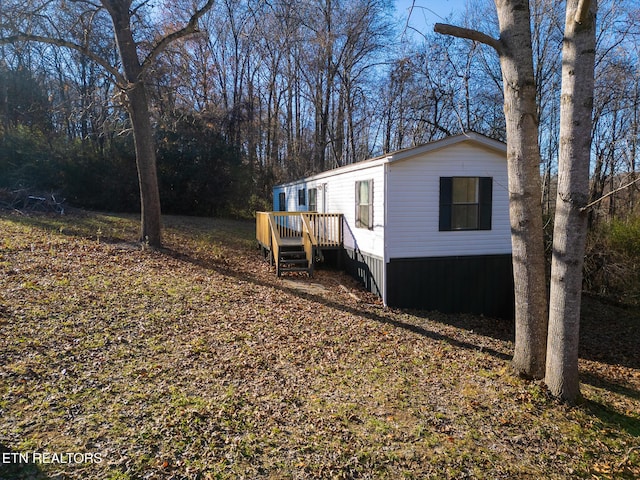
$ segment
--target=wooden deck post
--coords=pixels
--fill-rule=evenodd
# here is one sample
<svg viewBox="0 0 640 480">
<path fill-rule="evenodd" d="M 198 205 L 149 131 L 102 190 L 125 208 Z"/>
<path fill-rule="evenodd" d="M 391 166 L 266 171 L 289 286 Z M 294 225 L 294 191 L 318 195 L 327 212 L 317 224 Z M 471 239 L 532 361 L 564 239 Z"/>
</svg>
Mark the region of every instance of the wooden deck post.
<svg viewBox="0 0 640 480">
<path fill-rule="evenodd" d="M 256 237 L 259 244 L 264 250 L 269 252 L 269 261 L 271 266 L 276 265 L 276 273 L 279 277 L 284 271 L 299 271 L 303 268 L 299 265 L 291 265 L 299 262 L 291 251 L 285 254 L 283 248 L 290 250 L 296 246 L 300 246 L 300 253 L 304 253 L 307 264 L 304 269 L 312 276 L 315 265 L 316 258 L 323 248 L 338 249 L 343 245 L 342 230 L 343 218 L 341 214 L 306 212 L 256 212 Z M 289 264 L 288 268 L 282 268 L 282 263 Z"/>
</svg>

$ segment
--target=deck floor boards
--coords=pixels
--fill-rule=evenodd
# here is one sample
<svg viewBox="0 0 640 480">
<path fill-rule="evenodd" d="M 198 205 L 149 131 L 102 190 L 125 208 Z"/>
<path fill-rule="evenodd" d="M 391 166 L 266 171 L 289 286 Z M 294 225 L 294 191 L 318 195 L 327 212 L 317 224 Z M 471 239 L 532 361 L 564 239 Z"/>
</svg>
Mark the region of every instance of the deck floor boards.
<svg viewBox="0 0 640 480">
<path fill-rule="evenodd" d="M 298 246 L 302 245 L 302 238 L 300 237 L 281 237 L 281 245 L 284 246 Z"/>
</svg>

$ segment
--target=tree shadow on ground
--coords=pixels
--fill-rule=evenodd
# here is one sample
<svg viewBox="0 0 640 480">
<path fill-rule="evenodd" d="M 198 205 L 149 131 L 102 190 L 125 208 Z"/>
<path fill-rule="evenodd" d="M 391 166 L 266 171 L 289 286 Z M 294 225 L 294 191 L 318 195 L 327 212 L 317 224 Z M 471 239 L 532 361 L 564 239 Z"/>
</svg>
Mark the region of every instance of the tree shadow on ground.
<svg viewBox="0 0 640 480">
<path fill-rule="evenodd" d="M 475 341 L 481 336 L 504 342 L 513 342 L 515 333 L 514 322 L 467 314 L 448 315 L 435 312 L 400 310 L 386 310 L 359 305 L 349 305 L 332 299 L 330 295 L 322 295 L 259 278 L 254 272 L 233 270 L 233 262 L 222 262 L 203 253 L 165 248 L 160 251 L 169 256 L 227 276 L 258 285 L 277 289 L 285 293 L 312 300 L 359 317 L 404 329 L 434 340 L 446 342 L 455 347 L 484 352 L 505 361 L 512 359 L 507 346 L 502 352 Z M 620 365 L 634 369 L 640 369 L 640 312 L 618 305 L 609 304 L 585 295 L 583 302 L 580 347 L 580 358 L 610 365 Z M 581 372 L 581 381 L 635 399 L 640 399 L 640 392 L 633 386 L 590 372 Z M 60 217 L 40 216 L 31 217 L 16 217 L 16 221 L 50 229 L 59 229 Z M 97 229 L 88 213 L 87 218 L 81 217 L 79 226 L 72 228 L 65 226 L 64 231 L 66 235 L 86 237 L 87 233 Z M 427 321 L 457 328 L 475 335 L 456 338 L 428 328 Z M 259 254 L 243 247 L 238 249 L 252 262 L 264 262 Z M 119 238 L 109 238 L 110 243 L 117 242 Z M 416 317 L 419 321 L 413 322 L 410 317 Z"/>
<path fill-rule="evenodd" d="M 203 256 L 163 248 L 164 253 L 179 260 L 188 262 L 224 275 L 265 287 L 274 288 L 292 295 L 310 299 L 339 310 L 385 324 L 396 326 L 433 339 L 446 341 L 452 345 L 467 349 L 484 351 L 504 360 L 510 360 L 511 354 L 451 337 L 416 324 L 401 320 L 402 315 L 394 315 L 393 312 L 402 312 L 419 319 L 461 329 L 482 336 L 505 342 L 513 342 L 515 334 L 514 322 L 506 320 L 467 314 L 444 314 L 437 312 L 432 312 L 409 310 L 380 310 L 342 303 L 326 296 L 311 293 L 262 279 L 252 273 L 234 270 L 230 264 L 221 263 Z M 585 297 L 581 330 L 581 358 L 613 365 L 621 365 L 640 370 L 640 351 L 637 347 L 640 342 L 640 314 L 632 310 L 603 304 L 589 297 Z M 618 384 L 610 383 L 610 387 L 627 388 L 631 396 L 638 395 L 637 391 Z M 257 253 L 248 252 L 255 262 L 263 262 L 262 257 Z M 597 379 L 592 375 L 586 377 L 587 383 L 597 383 Z M 317 279 L 311 279 L 310 282 L 317 282 Z"/>
<path fill-rule="evenodd" d="M 640 369 L 640 310 L 618 305 L 609 304 L 584 294 L 581 321 L 580 344 L 580 358 L 588 359 L 613 365 L 620 365 L 635 369 Z"/>
<path fill-rule="evenodd" d="M 640 370 L 640 311 L 613 304 L 608 304 L 585 294 L 583 302 L 580 338 L 580 358 L 613 365 L 620 365 Z M 506 342 L 513 342 L 515 337 L 515 329 L 513 321 L 466 314 L 444 314 L 433 312 L 406 310 L 410 315 L 426 320 L 462 329 L 469 332 Z M 75 213 L 77 226 L 70 226 L 67 218 L 56 215 L 32 215 L 11 217 L 14 221 L 49 229 L 60 229 L 60 221 L 65 223 L 64 231 L 65 235 L 84 237 L 95 234 L 100 225 L 111 233 L 123 227 L 114 219 L 113 228 L 106 226 L 109 222 L 103 219 L 98 223 L 90 213 L 80 211 Z M 303 292 L 278 286 L 275 282 L 262 281 L 247 273 L 233 271 L 227 263 L 222 265 L 215 260 L 202 255 L 191 256 L 190 252 L 175 251 L 169 248 L 160 250 L 172 257 L 246 281 L 257 282 L 264 286 L 274 287 L 295 295 L 303 295 Z M 359 314 L 365 313 L 358 308 L 331 301 L 322 296 L 314 296 L 314 300 L 320 301 L 332 307 L 350 310 L 349 313 Z M 101 240 L 111 243 L 125 242 L 120 237 L 107 235 Z M 395 322 L 392 316 L 378 315 L 376 320 L 385 323 Z M 254 257 L 252 261 L 261 262 L 260 256 L 242 248 L 248 257 Z M 169 223 L 180 225 L 179 219 L 174 219 Z M 418 327 L 406 326 L 410 329 Z"/>
<path fill-rule="evenodd" d="M 584 295 L 583 302 L 580 335 L 580 358 L 613 365 L 620 365 L 640 370 L 640 312 L 624 306 L 606 304 L 597 299 Z M 513 342 L 515 337 L 515 326 L 513 321 L 463 314 L 446 315 L 435 312 L 411 311 L 413 315 L 473 332 L 499 340 Z"/>
<path fill-rule="evenodd" d="M 515 326 L 513 321 L 508 320 L 463 313 L 455 314 L 445 314 L 438 312 L 416 311 L 412 310 L 408 312 L 417 317 L 455 327 L 498 340 L 508 342 L 513 342 L 515 338 Z"/>
<path fill-rule="evenodd" d="M 640 419 L 623 414 L 604 404 L 591 400 L 586 400 L 582 405 L 589 413 L 599 419 L 608 427 L 615 431 L 624 431 L 635 437 L 640 437 Z M 606 435 L 607 431 L 602 433 Z"/>
<path fill-rule="evenodd" d="M 623 395 L 633 399 L 640 400 L 640 391 L 629 387 L 616 381 L 612 381 L 602 376 L 592 372 L 588 372 L 580 371 L 580 378 L 581 381 L 590 385 Z"/>
<path fill-rule="evenodd" d="M 206 269 L 215 271 L 220 274 L 259 286 L 275 289 L 287 294 L 314 301 L 329 307 L 361 318 L 365 318 L 379 323 L 404 329 L 425 337 L 438 341 L 444 341 L 455 347 L 487 353 L 501 360 L 509 360 L 511 355 L 483 345 L 478 345 L 468 341 L 457 339 L 439 332 L 431 330 L 421 325 L 400 320 L 391 314 L 385 316 L 384 311 L 380 313 L 374 311 L 381 307 L 367 307 L 351 306 L 321 295 L 304 290 L 293 288 L 285 283 L 279 285 L 277 282 L 266 281 L 248 273 L 234 270 L 223 264 L 206 259 L 194 257 L 184 253 L 169 249 L 163 249 L 164 253 L 178 260 L 185 261 Z M 418 317 L 425 320 L 431 320 L 430 316 L 426 316 Z M 259 257 L 256 253 L 256 261 L 264 261 Z M 412 311 L 411 316 L 417 316 Z M 434 312 L 433 315 L 442 315 Z"/>
<path fill-rule="evenodd" d="M 231 264 L 219 262 L 209 258 L 164 248 L 164 253 L 172 257 L 239 280 L 263 287 L 274 288 L 284 293 L 318 302 L 329 307 L 383 324 L 401 328 L 431 339 L 445 342 L 455 347 L 473 351 L 481 351 L 503 361 L 511 360 L 512 352 L 487 346 L 475 341 L 482 337 L 513 343 L 515 330 L 513 321 L 466 314 L 444 314 L 437 312 L 430 312 L 394 309 L 390 310 L 360 304 L 352 305 L 340 302 L 329 295 L 316 294 L 306 289 L 291 288 L 290 283 L 281 283 L 260 278 L 251 272 L 235 271 Z M 613 365 L 622 365 L 640 370 L 640 351 L 637 347 L 640 319 L 632 312 L 623 309 L 624 316 L 618 309 L 605 308 L 603 313 L 602 307 L 596 300 L 586 298 L 581 333 L 581 358 Z M 581 372 L 581 381 L 635 399 L 640 398 L 640 392 L 633 386 L 598 376 L 591 372 Z M 428 328 L 426 321 L 453 327 L 474 334 L 460 339 Z M 256 252 L 254 261 L 262 262 L 260 255 Z M 410 321 L 411 317 L 418 318 L 417 322 Z M 299 281 L 307 281 L 300 276 Z M 308 282 L 318 282 L 316 278 Z"/>
</svg>

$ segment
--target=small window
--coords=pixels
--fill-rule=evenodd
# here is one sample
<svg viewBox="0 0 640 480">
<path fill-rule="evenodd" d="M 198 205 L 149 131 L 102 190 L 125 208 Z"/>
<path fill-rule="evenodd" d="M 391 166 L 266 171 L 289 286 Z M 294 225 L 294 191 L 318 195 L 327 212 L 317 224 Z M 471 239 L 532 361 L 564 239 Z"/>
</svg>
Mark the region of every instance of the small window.
<svg viewBox="0 0 640 480">
<path fill-rule="evenodd" d="M 373 229 L 373 180 L 368 180 L 364 181 L 356 181 L 356 228 L 362 228 Z"/>
<path fill-rule="evenodd" d="M 472 178 L 453 178 L 452 183 L 452 203 L 451 226 L 452 230 L 478 229 L 479 208 L 478 201 L 478 177 Z"/>
<path fill-rule="evenodd" d="M 488 177 L 441 177 L 440 182 L 440 231 L 465 230 L 491 230 L 492 191 L 492 178 Z"/>
<path fill-rule="evenodd" d="M 279 193 L 278 202 L 278 210 L 281 211 L 287 211 L 286 199 L 286 195 L 284 191 Z"/>
<path fill-rule="evenodd" d="M 298 190 L 298 205 L 301 206 L 305 206 L 306 204 L 306 191 L 304 188 Z"/>
<path fill-rule="evenodd" d="M 311 212 L 317 212 L 317 188 L 313 188 L 308 190 L 308 210 Z"/>
</svg>

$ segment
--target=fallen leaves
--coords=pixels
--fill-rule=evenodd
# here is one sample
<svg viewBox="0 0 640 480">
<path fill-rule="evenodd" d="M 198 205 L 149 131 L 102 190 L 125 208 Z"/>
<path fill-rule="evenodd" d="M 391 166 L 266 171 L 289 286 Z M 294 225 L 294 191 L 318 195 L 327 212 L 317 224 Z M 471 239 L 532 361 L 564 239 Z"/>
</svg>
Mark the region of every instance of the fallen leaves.
<svg viewBox="0 0 640 480">
<path fill-rule="evenodd" d="M 318 270 L 313 279 L 286 276 L 280 280 L 252 247 L 253 223 L 167 217 L 166 250 L 142 250 L 120 239 L 134 237 L 137 227 L 135 218 L 83 214 L 62 219 L 0 216 L 0 432 L 6 432 L 0 442 L 14 450 L 35 449 L 59 452 L 74 450 L 102 453 L 103 463 L 58 468 L 66 478 L 341 478 L 364 477 L 511 478 L 542 474 L 549 478 L 633 477 L 640 465 L 637 444 L 640 407 L 637 358 L 609 364 L 606 349 L 590 345 L 580 366 L 595 379 L 583 388 L 589 406 L 571 409 L 554 404 L 540 386 L 511 376 L 507 358 L 512 348 L 510 326 L 490 319 L 388 310 L 343 273 Z"/>
</svg>

